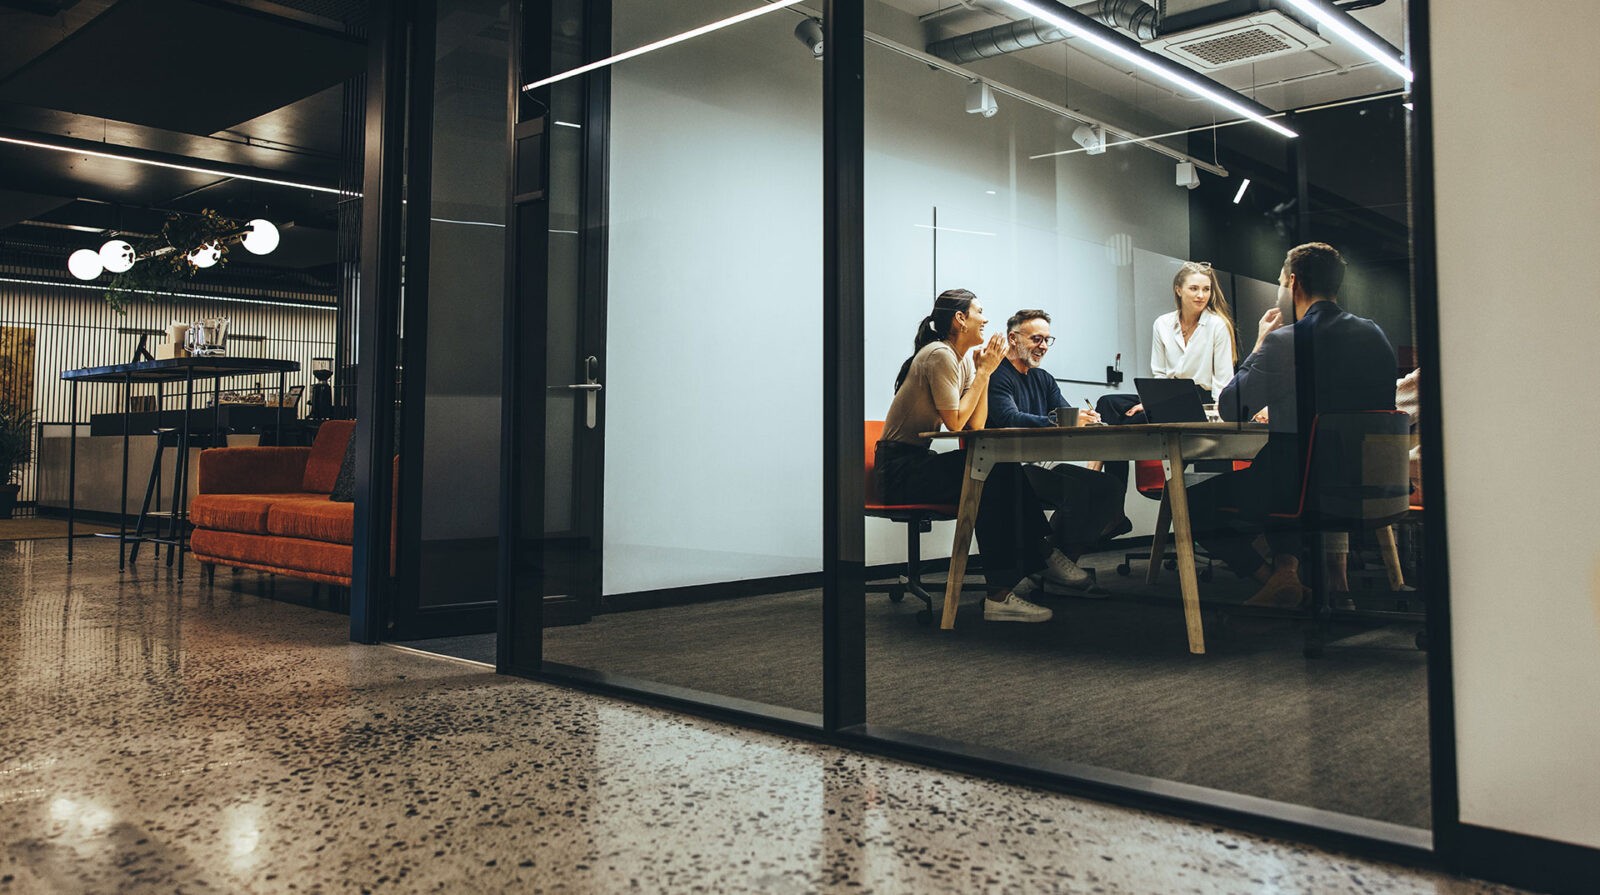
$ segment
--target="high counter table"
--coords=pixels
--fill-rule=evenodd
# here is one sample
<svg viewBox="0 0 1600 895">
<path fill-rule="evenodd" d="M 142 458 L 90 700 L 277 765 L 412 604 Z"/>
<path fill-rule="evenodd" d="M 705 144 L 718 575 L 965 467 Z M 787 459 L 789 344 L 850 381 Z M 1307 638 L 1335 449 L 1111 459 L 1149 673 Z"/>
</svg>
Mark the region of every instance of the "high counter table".
<svg viewBox="0 0 1600 895">
<path fill-rule="evenodd" d="M 940 628 L 952 630 L 984 483 L 996 463 L 1053 460 L 1170 460 L 1171 470 L 1164 496 L 1170 507 L 1190 653 L 1205 653 L 1189 510 L 1182 470 L 1187 462 L 1202 459 L 1252 459 L 1267 442 L 1267 426 L 1250 423 L 1172 423 L 1166 424 L 968 430 L 961 432 L 923 433 L 924 437 L 961 440 L 968 450 Z M 1163 547 L 1164 526 L 1159 524 L 1152 545 L 1149 580 L 1154 583 Z"/>
<path fill-rule="evenodd" d="M 298 361 L 218 356 L 190 356 L 77 369 L 62 372 L 60 378 L 71 383 L 69 421 L 68 527 L 67 551 L 69 564 L 73 559 L 74 525 L 76 497 L 76 441 L 78 422 L 78 388 L 81 383 L 121 383 L 123 388 L 121 437 L 123 442 L 119 523 L 119 571 L 126 566 L 126 545 L 130 539 L 127 533 L 128 418 L 132 385 L 154 383 L 157 387 L 157 409 L 161 409 L 162 389 L 165 384 L 183 382 L 185 396 L 178 450 L 175 460 L 179 499 L 173 508 L 174 536 L 170 541 L 169 562 L 173 551 L 177 553 L 178 577 L 183 576 L 187 501 L 188 453 L 195 380 L 213 381 L 213 402 L 220 428 L 220 380 L 231 376 L 277 374 L 279 396 L 284 392 L 287 374 L 301 369 Z M 282 410 L 279 406 L 274 425 L 281 435 Z"/>
</svg>

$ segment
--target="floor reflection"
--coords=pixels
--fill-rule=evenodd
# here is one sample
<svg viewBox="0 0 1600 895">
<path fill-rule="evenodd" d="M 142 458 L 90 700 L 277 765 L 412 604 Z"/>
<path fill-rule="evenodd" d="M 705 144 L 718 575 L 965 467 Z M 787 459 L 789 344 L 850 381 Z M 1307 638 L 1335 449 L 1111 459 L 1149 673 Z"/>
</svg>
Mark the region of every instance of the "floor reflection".
<svg viewBox="0 0 1600 895">
<path fill-rule="evenodd" d="M 1487 892 L 1495 889 L 1058 796 L 899 764 L 531 683 L 398 650 L 349 644 L 343 617 L 270 597 L 256 575 L 179 582 L 149 565 L 118 573 L 114 545 L 86 541 L 70 570 L 60 541 L 0 546 L 0 876 L 0 893 L 127 890 L 249 892 L 358 890 L 815 892 L 820 891 L 1310 891 Z"/>
</svg>

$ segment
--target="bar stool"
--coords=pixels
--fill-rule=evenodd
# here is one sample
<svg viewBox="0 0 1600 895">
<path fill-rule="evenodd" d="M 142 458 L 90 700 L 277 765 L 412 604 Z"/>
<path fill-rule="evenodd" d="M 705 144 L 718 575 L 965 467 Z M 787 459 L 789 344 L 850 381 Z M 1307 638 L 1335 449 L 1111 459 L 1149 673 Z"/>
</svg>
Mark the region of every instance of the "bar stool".
<svg viewBox="0 0 1600 895">
<path fill-rule="evenodd" d="M 180 476 L 174 475 L 170 506 L 173 510 L 161 511 L 159 491 L 163 455 L 167 447 L 177 448 L 183 439 L 182 429 L 174 427 L 163 427 L 152 430 L 157 440 L 145 493 L 134 531 L 130 537 L 132 543 L 128 557 L 129 562 L 136 561 L 141 543 L 149 539 L 158 558 L 160 543 L 177 544 L 178 530 L 175 509 L 179 503 Z M 226 447 L 231 428 L 191 429 L 188 438 L 190 448 Z M 166 538 L 162 537 L 162 517 L 173 519 Z M 153 520 L 154 532 L 147 538 L 144 534 L 147 522 Z M 168 563 L 172 562 L 174 554 L 169 550 Z"/>
</svg>

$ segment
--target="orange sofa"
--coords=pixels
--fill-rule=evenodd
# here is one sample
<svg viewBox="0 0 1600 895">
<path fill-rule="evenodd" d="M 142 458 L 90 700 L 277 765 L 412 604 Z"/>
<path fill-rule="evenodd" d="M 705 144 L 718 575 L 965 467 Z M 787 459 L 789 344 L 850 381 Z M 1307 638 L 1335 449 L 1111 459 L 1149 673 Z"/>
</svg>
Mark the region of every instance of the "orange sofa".
<svg viewBox="0 0 1600 895">
<path fill-rule="evenodd" d="M 189 514 L 194 528 L 189 541 L 192 555 L 198 562 L 259 570 L 346 587 L 351 584 L 354 503 L 329 500 L 355 423 L 347 420 L 332 420 L 322 423 L 312 447 L 248 447 L 208 449 L 200 453 L 198 493 L 191 502 Z"/>
</svg>

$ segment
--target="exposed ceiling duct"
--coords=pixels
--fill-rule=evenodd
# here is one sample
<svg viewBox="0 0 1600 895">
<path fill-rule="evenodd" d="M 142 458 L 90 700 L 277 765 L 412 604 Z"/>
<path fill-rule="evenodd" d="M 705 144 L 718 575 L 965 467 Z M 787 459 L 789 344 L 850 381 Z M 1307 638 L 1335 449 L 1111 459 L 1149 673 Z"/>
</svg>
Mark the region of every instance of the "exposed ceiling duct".
<svg viewBox="0 0 1600 895">
<path fill-rule="evenodd" d="M 1176 0 L 1154 5 L 1148 0 L 1097 0 L 1073 5 L 1074 11 L 1135 37 L 1147 49 L 1204 72 L 1300 53 L 1329 45 L 1315 24 L 1281 8 L 1276 0 Z M 929 44 L 928 53 L 958 63 L 972 62 L 1067 39 L 1071 35 L 1041 19 L 1029 18 L 935 41 Z M 1380 5 L 1384 0 L 1349 0 L 1332 4 L 1336 10 L 1346 11 Z"/>
<path fill-rule="evenodd" d="M 1029 18 L 929 43 L 927 50 L 930 54 L 961 64 L 1011 53 L 1020 50 L 1065 40 L 1069 34 L 1043 20 Z M 1073 6 L 1074 11 L 1131 34 L 1143 43 L 1157 37 L 1158 11 L 1143 0 L 1092 0 Z"/>
</svg>

